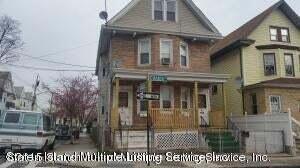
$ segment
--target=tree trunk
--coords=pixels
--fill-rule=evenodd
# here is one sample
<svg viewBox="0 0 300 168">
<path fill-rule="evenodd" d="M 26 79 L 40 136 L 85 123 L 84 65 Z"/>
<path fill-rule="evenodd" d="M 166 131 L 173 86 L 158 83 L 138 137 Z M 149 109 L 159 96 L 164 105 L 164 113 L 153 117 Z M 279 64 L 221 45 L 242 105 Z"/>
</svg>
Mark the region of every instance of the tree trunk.
<svg viewBox="0 0 300 168">
<path fill-rule="evenodd" d="M 70 118 L 71 122 L 70 126 L 71 132 L 71 139 L 69 140 L 71 140 L 70 144 L 74 144 L 74 138 L 73 125 L 73 118 L 71 114 Z"/>
</svg>

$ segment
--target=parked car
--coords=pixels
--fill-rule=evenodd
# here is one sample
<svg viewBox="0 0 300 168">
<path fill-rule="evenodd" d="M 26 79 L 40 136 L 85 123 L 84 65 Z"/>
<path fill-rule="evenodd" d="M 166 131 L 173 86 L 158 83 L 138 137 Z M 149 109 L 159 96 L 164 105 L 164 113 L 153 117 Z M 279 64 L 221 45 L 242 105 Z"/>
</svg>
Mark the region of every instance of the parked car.
<svg viewBox="0 0 300 168">
<path fill-rule="evenodd" d="M 59 139 L 63 139 L 65 138 L 70 139 L 72 134 L 71 131 L 70 127 L 67 125 L 57 125 L 56 128 L 56 138 Z"/>
<path fill-rule="evenodd" d="M 47 151 L 49 149 L 53 149 L 55 142 L 55 132 L 52 120 L 52 116 L 49 114 L 41 112 L 28 111 L 14 110 L 5 111 L 1 114 L 0 119 L 0 152 L 2 153 L 8 150 L 15 151 L 26 150 L 30 149 L 31 150 L 39 150 L 43 152 Z"/>
</svg>

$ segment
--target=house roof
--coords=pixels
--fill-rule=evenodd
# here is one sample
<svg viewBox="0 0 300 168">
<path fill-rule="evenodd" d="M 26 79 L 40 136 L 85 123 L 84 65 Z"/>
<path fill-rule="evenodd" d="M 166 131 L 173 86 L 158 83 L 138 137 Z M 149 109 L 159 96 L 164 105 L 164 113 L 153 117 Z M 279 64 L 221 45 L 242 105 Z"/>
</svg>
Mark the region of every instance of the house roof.
<svg viewBox="0 0 300 168">
<path fill-rule="evenodd" d="M 256 84 L 250 85 L 245 87 L 245 89 L 250 89 L 262 87 L 266 87 L 279 88 L 289 88 L 300 89 L 300 78 L 279 78 L 271 80 L 261 82 Z"/>
<path fill-rule="evenodd" d="M 221 34 L 218 30 L 209 20 L 201 10 L 197 7 L 193 1 L 194 0 L 183 0 L 183 1 L 191 11 L 204 26 L 216 34 L 220 36 L 221 36 Z M 124 8 L 108 21 L 108 25 L 110 25 L 114 23 L 115 21 L 119 19 L 123 16 L 134 7 L 142 0 L 131 0 L 131 2 L 127 4 Z"/>
<path fill-rule="evenodd" d="M 271 14 L 274 10 L 279 9 L 287 16 L 296 27 L 300 28 L 300 18 L 296 13 L 284 0 L 280 0 L 280 1 L 276 3 L 272 6 L 267 9 L 263 12 L 252 19 L 225 37 L 224 39 L 220 40 L 212 47 L 210 52 L 212 57 L 215 57 L 222 54 L 224 50 L 228 49 L 230 46 L 235 44 L 240 41 L 247 40 L 247 37 L 253 32 L 255 28 L 261 24 L 263 20 Z"/>
<path fill-rule="evenodd" d="M 21 98 L 22 94 L 23 90 L 24 92 L 24 87 L 22 86 L 16 86 L 15 88 L 14 86 L 15 93 L 17 98 Z"/>
</svg>

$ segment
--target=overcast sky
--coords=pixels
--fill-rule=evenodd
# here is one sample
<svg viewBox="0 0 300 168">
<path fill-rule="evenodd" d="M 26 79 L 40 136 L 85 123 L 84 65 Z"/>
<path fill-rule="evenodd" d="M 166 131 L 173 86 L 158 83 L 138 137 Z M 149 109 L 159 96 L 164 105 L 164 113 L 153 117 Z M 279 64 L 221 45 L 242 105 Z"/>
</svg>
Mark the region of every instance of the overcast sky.
<svg viewBox="0 0 300 168">
<path fill-rule="evenodd" d="M 98 14 L 101 10 L 104 10 L 104 0 L 0 0 L 0 15 L 6 14 L 17 20 L 21 23 L 22 36 L 25 43 L 24 49 L 22 53 L 37 57 L 42 55 L 44 59 L 61 62 L 91 66 L 95 66 L 96 62 L 97 45 L 99 37 L 100 26 L 103 22 L 99 19 Z M 278 0 L 193 0 L 197 5 L 206 15 L 222 34 L 226 35 L 273 4 Z M 54 86 L 54 80 L 61 76 L 75 75 L 78 73 L 63 72 L 48 72 L 25 69 L 20 69 L 13 67 L 3 67 L 2 65 L 1 69 L 6 69 L 12 71 L 13 78 L 17 86 L 25 86 L 27 90 L 32 90 L 31 85 L 33 84 L 34 78 L 38 73 L 41 77 L 41 81 Z M 44 67 L 62 69 L 81 69 L 77 67 L 63 66 L 34 60 L 27 57 L 23 57 L 15 64 L 38 67 Z M 108 11 L 110 18 L 125 6 L 131 0 L 108 0 Z M 300 15 L 300 0 L 287 0 L 291 7 Z M 39 106 L 44 107 L 48 96 L 40 96 Z"/>
</svg>

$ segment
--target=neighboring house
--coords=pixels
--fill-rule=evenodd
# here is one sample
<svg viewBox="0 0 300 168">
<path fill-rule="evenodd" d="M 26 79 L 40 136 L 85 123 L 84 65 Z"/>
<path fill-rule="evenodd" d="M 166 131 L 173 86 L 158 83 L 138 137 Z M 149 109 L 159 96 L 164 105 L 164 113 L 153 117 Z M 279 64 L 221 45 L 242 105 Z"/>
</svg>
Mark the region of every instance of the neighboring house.
<svg viewBox="0 0 300 168">
<path fill-rule="evenodd" d="M 15 104 L 15 108 L 18 110 L 31 110 L 32 100 L 32 92 L 26 92 L 24 87 L 22 86 L 20 87 L 14 87 L 16 97 Z"/>
<path fill-rule="evenodd" d="M 24 108 L 25 106 L 25 89 L 26 88 L 17 86 L 15 87 L 14 88 L 16 97 L 15 104 L 15 108 L 18 110 L 20 110 Z"/>
<path fill-rule="evenodd" d="M 219 41 L 211 48 L 212 72 L 217 73 L 227 73 L 233 76 L 224 86 L 226 93 L 226 107 L 227 115 L 231 120 L 228 121 L 232 128 L 238 128 L 236 131 L 242 130 L 247 132 L 245 143 L 247 152 L 271 153 L 286 152 L 292 152 L 295 145 L 293 141 L 291 120 L 294 118 L 300 121 L 300 24 L 300 18 L 284 0 L 281 0 L 236 30 L 231 33 L 222 40 Z M 217 107 L 222 106 L 222 93 L 218 92 L 220 86 L 215 86 L 216 91 L 213 97 L 213 107 Z M 300 123 L 297 127 L 293 123 L 293 128 L 300 128 Z M 283 112 L 290 112 L 291 114 Z"/>
<path fill-rule="evenodd" d="M 4 112 L 3 111 L 11 108 L 15 108 L 15 107 L 14 98 L 15 100 L 14 90 L 11 73 L 9 72 L 0 71 L 0 112 Z"/>
<path fill-rule="evenodd" d="M 31 92 L 25 92 L 24 105 L 25 105 L 24 110 L 31 110 L 33 98 L 33 93 Z M 36 110 L 36 105 L 35 108 L 34 110 Z"/>
<path fill-rule="evenodd" d="M 214 45 L 211 50 L 212 66 L 213 73 L 227 73 L 233 76 L 225 85 L 227 92 L 227 111 L 229 111 L 234 115 L 252 114 L 274 113 L 291 111 L 293 117 L 300 121 L 300 59 L 300 18 L 285 1 L 280 1 L 239 28 Z M 221 93 L 214 96 L 216 101 Z M 217 100 L 215 103 L 216 107 L 220 104 Z"/>
<path fill-rule="evenodd" d="M 223 38 L 218 31 L 194 3 L 190 0 L 133 0 L 115 16 L 102 26 L 99 44 L 96 73 L 99 79 L 100 96 L 99 103 L 99 118 L 100 126 L 110 128 L 110 132 L 106 135 L 113 138 L 108 138 L 114 147 L 118 147 L 118 136 L 126 135 L 117 132 L 123 129 L 130 130 L 141 130 L 145 131 L 146 125 L 147 111 L 149 112 L 151 120 L 151 126 L 158 129 L 183 129 L 194 128 L 195 130 L 200 126 L 216 126 L 220 127 L 224 126 L 224 111 L 222 107 L 218 109 L 212 110 L 210 106 L 211 88 L 212 84 L 223 84 L 229 77 L 228 75 L 216 74 L 211 73 L 209 50 L 214 41 Z M 148 101 L 137 99 L 137 91 L 158 93 L 160 96 L 160 100 L 150 102 L 150 107 Z M 142 138 L 145 139 L 146 134 L 143 134 Z M 129 132 L 127 138 L 122 138 L 128 140 Z"/>
</svg>

